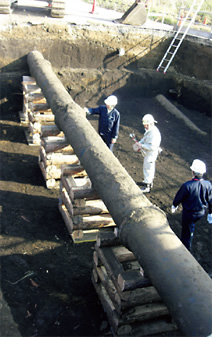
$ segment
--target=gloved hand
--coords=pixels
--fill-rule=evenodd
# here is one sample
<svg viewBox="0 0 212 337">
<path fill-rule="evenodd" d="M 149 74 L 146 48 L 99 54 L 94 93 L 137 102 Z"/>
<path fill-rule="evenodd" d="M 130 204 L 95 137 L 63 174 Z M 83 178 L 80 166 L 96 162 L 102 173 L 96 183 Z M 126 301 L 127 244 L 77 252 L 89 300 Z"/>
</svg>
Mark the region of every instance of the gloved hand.
<svg viewBox="0 0 212 337">
<path fill-rule="evenodd" d="M 133 150 L 136 152 L 141 152 L 142 148 L 142 145 L 138 142 L 137 142 L 133 144 Z"/>
<path fill-rule="evenodd" d="M 89 109 L 86 107 L 84 107 L 84 112 L 85 110 L 86 115 L 90 115 Z"/>
<path fill-rule="evenodd" d="M 208 214 L 207 219 L 208 223 L 211 224 L 212 224 L 212 214 Z"/>
<path fill-rule="evenodd" d="M 175 213 L 178 208 L 178 205 L 176 208 L 173 204 L 171 207 L 171 213 Z"/>
</svg>

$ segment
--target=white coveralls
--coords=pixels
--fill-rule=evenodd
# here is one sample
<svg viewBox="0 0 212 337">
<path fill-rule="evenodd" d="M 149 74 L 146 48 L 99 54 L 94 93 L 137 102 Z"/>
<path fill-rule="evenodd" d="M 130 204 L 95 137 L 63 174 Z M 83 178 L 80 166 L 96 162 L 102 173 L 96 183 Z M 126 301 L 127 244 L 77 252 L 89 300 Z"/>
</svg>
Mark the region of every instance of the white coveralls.
<svg viewBox="0 0 212 337">
<path fill-rule="evenodd" d="M 161 150 L 160 146 L 161 140 L 161 136 L 160 132 L 156 126 L 152 125 L 150 129 L 145 131 L 144 136 L 140 141 L 142 147 L 144 158 L 143 168 L 144 182 L 146 184 L 152 184 L 153 182 L 154 177 L 155 173 L 155 164 L 157 157 Z"/>
</svg>

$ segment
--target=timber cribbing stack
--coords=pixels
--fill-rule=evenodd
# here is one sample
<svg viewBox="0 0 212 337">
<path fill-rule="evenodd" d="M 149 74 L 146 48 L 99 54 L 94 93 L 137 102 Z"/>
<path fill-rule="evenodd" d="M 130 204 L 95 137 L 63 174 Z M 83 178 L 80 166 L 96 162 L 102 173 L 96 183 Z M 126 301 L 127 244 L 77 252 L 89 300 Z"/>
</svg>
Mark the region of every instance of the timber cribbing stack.
<svg viewBox="0 0 212 337">
<path fill-rule="evenodd" d="M 46 99 L 43 94 L 41 90 L 37 84 L 34 78 L 29 76 L 23 76 L 22 80 L 23 94 L 23 112 L 20 113 L 20 119 L 22 123 L 29 127 L 26 133 L 26 137 L 29 145 L 39 145 L 40 143 L 41 125 L 54 125 L 55 118 L 53 113 L 48 104 Z"/>
<path fill-rule="evenodd" d="M 74 242 L 96 241 L 96 235 L 101 231 L 110 231 L 116 226 L 104 203 L 99 197 L 92 184 L 83 167 L 75 165 L 63 166 L 60 187 L 59 208 L 67 228 Z"/>
<path fill-rule="evenodd" d="M 68 144 L 64 136 L 49 136 L 45 137 L 46 126 L 42 126 L 41 129 L 40 153 L 39 156 L 39 165 L 44 178 L 46 182 L 47 189 L 59 189 L 62 170 L 62 166 L 68 164 L 75 164 L 79 163 L 78 158 L 74 152 L 73 148 Z M 48 133 L 50 133 L 50 128 L 53 128 L 49 126 L 48 129 Z"/>
<path fill-rule="evenodd" d="M 54 116 L 40 88 L 38 87 L 34 78 L 29 76 L 23 76 L 23 112 L 20 116 L 21 122 L 29 127 L 26 133 L 27 140 L 29 145 L 36 145 L 40 146 L 38 163 L 48 189 L 59 189 L 59 209 L 72 240 L 77 243 L 88 241 L 95 241 L 97 233 L 101 231 L 109 231 L 116 226 L 106 207 L 92 186 L 91 181 L 81 164 L 72 147 L 66 139 L 63 132 L 58 129 L 54 122 Z"/>
<path fill-rule="evenodd" d="M 135 337 L 150 336 L 160 333 L 173 332 L 177 330 L 177 326 L 173 321 L 168 309 L 162 300 L 157 291 L 145 274 L 143 269 L 135 258 L 134 254 L 121 244 L 117 236 L 116 231 L 108 233 L 99 233 L 97 239 L 93 256 L 93 266 L 92 281 L 104 309 L 107 315 L 114 336 L 131 336 Z"/>
</svg>

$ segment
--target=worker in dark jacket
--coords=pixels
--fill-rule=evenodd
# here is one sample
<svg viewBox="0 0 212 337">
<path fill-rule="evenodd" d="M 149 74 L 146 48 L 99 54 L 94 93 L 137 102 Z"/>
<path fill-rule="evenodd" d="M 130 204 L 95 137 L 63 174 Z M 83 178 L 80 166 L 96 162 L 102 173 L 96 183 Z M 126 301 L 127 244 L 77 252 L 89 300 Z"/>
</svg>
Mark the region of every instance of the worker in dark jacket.
<svg viewBox="0 0 212 337">
<path fill-rule="evenodd" d="M 110 149 L 112 152 L 113 150 L 114 144 L 116 143 L 118 136 L 119 132 L 120 120 L 120 115 L 119 111 L 115 108 L 118 102 L 117 97 L 113 95 L 107 97 L 104 102 L 106 104 L 100 106 L 96 108 L 85 108 L 85 110 L 88 115 L 97 114 L 99 115 L 99 123 L 98 130 L 99 134 L 103 140 Z"/>
<path fill-rule="evenodd" d="M 181 203 L 183 208 L 182 215 L 182 223 L 181 240 L 188 250 L 192 249 L 191 248 L 195 227 L 195 223 L 201 218 L 205 215 L 205 211 L 208 206 L 208 214 L 207 219 L 209 223 L 212 223 L 212 183 L 209 181 L 203 179 L 203 175 L 206 171 L 206 167 L 205 163 L 200 160 L 195 159 L 192 164 L 191 168 L 193 176 L 192 180 L 185 182 L 181 187 L 177 193 L 173 201 L 173 204 L 171 208 L 171 212 L 174 213 L 177 209 L 179 204 Z"/>
</svg>

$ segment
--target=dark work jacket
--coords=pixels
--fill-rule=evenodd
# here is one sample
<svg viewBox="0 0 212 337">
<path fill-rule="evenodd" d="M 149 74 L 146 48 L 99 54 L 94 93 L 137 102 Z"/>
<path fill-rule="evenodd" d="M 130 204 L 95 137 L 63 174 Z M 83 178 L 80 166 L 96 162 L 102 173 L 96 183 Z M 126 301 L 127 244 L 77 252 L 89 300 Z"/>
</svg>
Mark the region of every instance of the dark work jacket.
<svg viewBox="0 0 212 337">
<path fill-rule="evenodd" d="M 212 183 L 209 181 L 195 177 L 191 180 L 184 183 L 179 190 L 176 195 L 173 201 L 173 204 L 176 208 L 181 202 L 183 207 L 183 211 L 190 212 L 197 212 L 195 213 L 202 212 L 208 205 L 208 213 L 211 214 L 212 212 Z"/>
<path fill-rule="evenodd" d="M 105 136 L 110 136 L 111 140 L 113 138 L 118 138 L 119 129 L 120 121 L 120 114 L 117 109 L 114 108 L 113 110 L 108 113 L 108 111 L 106 105 L 102 105 L 96 108 L 90 108 L 88 109 L 90 114 L 98 114 L 99 116 L 99 122 L 98 131 L 100 135 Z"/>
</svg>

